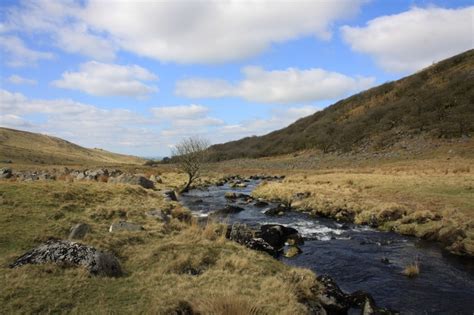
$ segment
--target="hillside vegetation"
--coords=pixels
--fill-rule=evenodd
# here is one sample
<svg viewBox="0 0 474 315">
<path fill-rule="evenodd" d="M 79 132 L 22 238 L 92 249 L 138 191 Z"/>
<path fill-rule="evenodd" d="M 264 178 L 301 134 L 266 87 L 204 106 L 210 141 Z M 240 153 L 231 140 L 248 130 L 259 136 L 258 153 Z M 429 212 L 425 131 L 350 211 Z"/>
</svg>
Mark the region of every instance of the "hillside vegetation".
<svg viewBox="0 0 474 315">
<path fill-rule="evenodd" d="M 404 140 L 421 137 L 430 139 L 466 137 L 471 135 L 474 129 L 474 49 L 435 64 L 417 73 L 394 82 L 390 82 L 352 96 L 310 116 L 301 119 L 287 127 L 259 137 L 248 137 L 240 140 L 211 146 L 211 159 L 215 161 L 246 157 L 253 158 L 285 154 L 308 149 L 317 149 L 325 153 L 330 152 L 367 151 L 389 149 L 394 144 Z"/>
<path fill-rule="evenodd" d="M 20 163 L 29 164 L 46 164 L 67 165 L 72 164 L 95 163 L 141 164 L 145 161 L 137 157 L 113 153 L 99 149 L 88 149 L 59 138 L 23 131 L 5 128 L 0 128 L 0 161 L 12 161 L 16 164 Z"/>
</svg>

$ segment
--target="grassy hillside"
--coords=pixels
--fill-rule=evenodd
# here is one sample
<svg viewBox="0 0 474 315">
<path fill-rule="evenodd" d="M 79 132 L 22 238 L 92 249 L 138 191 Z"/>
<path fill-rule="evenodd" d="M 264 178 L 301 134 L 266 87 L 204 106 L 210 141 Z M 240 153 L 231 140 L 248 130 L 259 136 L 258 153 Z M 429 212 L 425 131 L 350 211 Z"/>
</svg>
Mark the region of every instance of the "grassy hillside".
<svg viewBox="0 0 474 315">
<path fill-rule="evenodd" d="M 470 136 L 474 129 L 474 50 L 470 50 L 429 67 L 417 73 L 397 81 L 384 84 L 340 101 L 324 110 L 299 120 L 285 128 L 260 137 L 251 137 L 210 147 L 212 160 L 224 160 L 245 157 L 260 157 L 291 153 L 307 149 L 316 149 L 325 152 L 370 151 L 390 148 L 394 144 L 406 140 L 420 137 L 429 139 L 448 138 L 456 138 Z"/>
<path fill-rule="evenodd" d="M 0 127 L 0 161 L 12 160 L 15 163 L 38 164 L 52 164 L 61 165 L 91 163 L 105 163 L 142 164 L 143 160 L 137 157 L 118 154 L 99 149 L 88 149 L 74 144 L 59 138 L 18 130 L 3 128 Z"/>
</svg>

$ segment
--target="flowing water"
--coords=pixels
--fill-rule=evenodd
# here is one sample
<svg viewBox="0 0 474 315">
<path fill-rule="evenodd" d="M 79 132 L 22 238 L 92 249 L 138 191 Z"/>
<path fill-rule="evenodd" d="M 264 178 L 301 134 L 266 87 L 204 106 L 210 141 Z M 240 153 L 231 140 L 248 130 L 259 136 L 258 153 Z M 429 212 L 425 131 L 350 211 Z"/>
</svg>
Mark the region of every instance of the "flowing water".
<svg viewBox="0 0 474 315">
<path fill-rule="evenodd" d="M 245 208 L 242 212 L 228 216 L 225 221 L 230 224 L 236 222 L 245 223 L 251 226 L 270 223 L 277 223 L 296 228 L 305 239 L 305 244 L 300 247 L 304 252 L 293 258 L 280 258 L 287 264 L 311 269 L 319 275 L 326 274 L 334 278 L 340 287 L 347 292 L 363 290 L 371 294 L 379 306 L 395 309 L 407 314 L 474 314 L 474 259 L 457 257 L 445 252 L 436 244 L 393 233 L 378 231 L 367 227 L 350 224 L 341 224 L 327 218 L 315 218 L 303 213 L 291 212 L 279 217 L 270 217 L 263 214 L 263 209 L 237 201 L 233 204 Z M 181 197 L 182 202 L 197 216 L 205 217 L 210 213 L 230 203 L 224 196 L 226 192 L 233 192 L 250 194 L 259 182 L 251 181 L 246 188 L 231 188 L 227 185 L 191 191 Z M 421 273 L 415 278 L 408 278 L 401 274 L 404 266 L 419 260 Z M 383 262 L 381 258 L 387 258 L 389 263 Z"/>
</svg>

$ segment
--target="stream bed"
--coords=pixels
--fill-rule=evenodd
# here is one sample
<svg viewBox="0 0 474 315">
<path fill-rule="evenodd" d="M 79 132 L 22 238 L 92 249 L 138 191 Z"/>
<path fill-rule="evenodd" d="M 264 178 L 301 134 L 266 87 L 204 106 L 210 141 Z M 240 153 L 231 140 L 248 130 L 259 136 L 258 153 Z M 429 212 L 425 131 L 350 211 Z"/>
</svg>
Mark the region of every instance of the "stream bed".
<svg viewBox="0 0 474 315">
<path fill-rule="evenodd" d="M 388 232 L 382 232 L 368 227 L 351 224 L 342 224 L 328 218 L 314 218 L 305 213 L 289 212 L 282 216 L 271 217 L 263 214 L 264 208 L 257 207 L 252 203 L 246 204 L 240 201 L 231 202 L 225 198 L 225 193 L 232 192 L 250 194 L 259 182 L 251 180 L 245 188 L 232 188 L 227 185 L 193 190 L 181 196 L 181 202 L 197 216 L 204 217 L 228 204 L 236 205 L 246 210 L 229 216 L 224 220 L 230 224 L 237 222 L 253 226 L 271 223 L 275 223 L 296 228 L 305 240 L 305 244 L 300 246 L 304 253 L 292 258 L 280 258 L 285 264 L 312 269 L 318 275 L 326 274 L 332 277 L 343 290 L 349 292 L 363 290 L 371 294 L 379 306 L 397 310 L 404 314 L 474 314 L 474 259 L 454 256 L 442 250 L 438 244 Z M 420 274 L 415 278 L 408 278 L 402 274 L 404 267 L 416 261 L 420 262 Z"/>
</svg>

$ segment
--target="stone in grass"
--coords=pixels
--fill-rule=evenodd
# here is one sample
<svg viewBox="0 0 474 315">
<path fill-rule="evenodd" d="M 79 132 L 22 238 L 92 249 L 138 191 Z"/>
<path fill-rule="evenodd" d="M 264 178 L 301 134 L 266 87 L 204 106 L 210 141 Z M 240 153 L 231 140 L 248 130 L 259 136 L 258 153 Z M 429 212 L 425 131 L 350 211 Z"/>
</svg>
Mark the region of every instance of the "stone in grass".
<svg viewBox="0 0 474 315">
<path fill-rule="evenodd" d="M 17 259 L 10 266 L 10 268 L 16 268 L 28 264 L 42 264 L 51 263 L 63 266 L 69 266 L 84 267 L 93 275 L 117 277 L 122 275 L 122 270 L 119 261 L 114 255 L 97 250 L 93 247 L 74 242 L 63 240 L 51 240 L 29 251 Z"/>
<path fill-rule="evenodd" d="M 141 231 L 145 229 L 141 226 L 137 224 L 132 223 L 125 221 L 118 221 L 120 222 L 116 222 L 112 223 L 109 229 L 109 232 L 131 231 Z"/>
<path fill-rule="evenodd" d="M 83 239 L 87 233 L 91 232 L 89 231 L 91 230 L 89 225 L 85 223 L 79 223 L 77 224 L 71 228 L 70 233 L 68 239 L 71 240 L 75 240 L 73 239 L 79 240 Z"/>
</svg>

